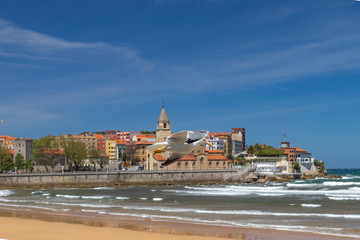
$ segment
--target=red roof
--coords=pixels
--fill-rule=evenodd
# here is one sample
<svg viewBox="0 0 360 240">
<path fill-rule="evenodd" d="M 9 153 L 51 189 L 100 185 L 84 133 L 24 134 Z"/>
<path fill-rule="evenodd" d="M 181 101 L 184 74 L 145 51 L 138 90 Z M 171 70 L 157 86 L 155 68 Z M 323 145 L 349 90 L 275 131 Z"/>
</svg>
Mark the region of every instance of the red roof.
<svg viewBox="0 0 360 240">
<path fill-rule="evenodd" d="M 219 160 L 223 161 L 224 160 L 228 160 L 226 157 L 220 154 L 209 154 L 208 156 L 208 160 Z"/>
<path fill-rule="evenodd" d="M 138 138 L 156 138 L 156 135 L 152 134 L 136 134 L 134 135 Z"/>
<path fill-rule="evenodd" d="M 298 152 L 306 152 L 308 151 L 295 147 L 295 150 Z"/>
<path fill-rule="evenodd" d="M 137 145 L 151 145 L 155 143 L 156 142 L 153 142 L 145 140 L 141 140 L 137 142 L 134 143 Z"/>
<path fill-rule="evenodd" d="M 223 155 L 224 152 L 220 150 L 208 150 L 208 151 L 210 154 L 215 153 L 222 153 Z"/>
<path fill-rule="evenodd" d="M 104 136 L 101 134 L 95 134 L 95 137 L 98 139 L 104 139 Z"/>
</svg>

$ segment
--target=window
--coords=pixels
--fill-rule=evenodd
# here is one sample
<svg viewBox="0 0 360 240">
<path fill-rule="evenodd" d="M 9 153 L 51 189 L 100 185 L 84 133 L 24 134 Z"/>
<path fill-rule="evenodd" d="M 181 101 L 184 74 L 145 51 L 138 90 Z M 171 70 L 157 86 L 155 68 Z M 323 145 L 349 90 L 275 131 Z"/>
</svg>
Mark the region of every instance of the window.
<svg viewBox="0 0 360 240">
<path fill-rule="evenodd" d="M 179 161 L 177 165 L 179 168 L 181 165 L 181 163 Z"/>
<path fill-rule="evenodd" d="M 188 162 L 187 163 L 186 161 L 185 166 L 188 166 Z"/>
<path fill-rule="evenodd" d="M 209 162 L 209 166 L 213 165 L 212 164 L 212 162 Z"/>
<path fill-rule="evenodd" d="M 219 162 L 216 162 L 216 166 L 219 166 Z"/>
<path fill-rule="evenodd" d="M 193 161 L 192 166 L 195 166 L 197 164 L 194 162 Z"/>
<path fill-rule="evenodd" d="M 163 127 L 166 128 L 166 123 L 164 123 Z"/>
</svg>

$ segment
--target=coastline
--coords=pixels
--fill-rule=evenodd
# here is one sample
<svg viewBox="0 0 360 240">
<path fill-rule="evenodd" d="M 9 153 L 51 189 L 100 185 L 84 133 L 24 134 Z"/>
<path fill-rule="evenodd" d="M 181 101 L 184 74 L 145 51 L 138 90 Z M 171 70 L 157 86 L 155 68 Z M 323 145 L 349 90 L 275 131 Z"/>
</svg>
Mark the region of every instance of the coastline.
<svg viewBox="0 0 360 240">
<path fill-rule="evenodd" d="M 46 173 L 36 174 L 32 173 L 16 174 L 0 174 L 0 189 L 35 189 L 72 188 L 115 187 L 138 186 L 171 185 L 189 185 L 202 184 L 206 185 L 217 184 L 232 184 L 255 183 L 263 184 L 267 182 L 292 182 L 298 180 L 305 180 L 314 179 L 318 177 L 331 178 L 339 178 L 339 175 L 325 175 L 317 172 L 306 174 L 267 175 L 261 176 L 256 176 L 253 172 L 249 172 L 239 175 L 235 170 L 207 171 L 185 171 L 141 172 L 137 171 L 133 172 L 101 172 L 97 173 L 91 172 L 61 173 Z"/>
<path fill-rule="evenodd" d="M 277 239 L 283 240 L 288 239 L 300 240 L 303 239 L 313 240 L 346 239 L 355 239 L 349 238 L 303 232 L 266 229 L 248 228 L 217 226 L 210 225 L 172 222 L 154 221 L 150 219 L 123 219 L 107 217 L 95 217 L 90 214 L 86 215 L 55 214 L 39 210 L 0 208 L 0 226 L 3 229 L 0 234 L 0 239 L 15 240 L 40 240 L 75 239 L 79 240 L 104 239 L 109 240 L 122 238 L 127 239 L 144 239 L 169 240 L 167 239 L 181 240 L 190 239 L 188 240 L 235 239 L 247 240 L 254 239 L 264 240 Z"/>
</svg>

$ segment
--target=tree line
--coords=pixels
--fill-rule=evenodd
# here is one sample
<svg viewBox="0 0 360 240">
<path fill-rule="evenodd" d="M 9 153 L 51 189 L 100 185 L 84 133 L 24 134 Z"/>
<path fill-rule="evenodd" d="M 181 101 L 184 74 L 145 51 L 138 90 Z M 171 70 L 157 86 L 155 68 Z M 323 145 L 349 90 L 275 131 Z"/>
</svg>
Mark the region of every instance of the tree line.
<svg viewBox="0 0 360 240">
<path fill-rule="evenodd" d="M 77 140 L 72 137 L 62 137 L 64 136 L 57 137 L 48 135 L 37 139 L 33 139 L 33 149 L 31 159 L 25 161 L 24 156 L 19 153 L 15 156 L 15 161 L 9 150 L 0 145 L 0 171 L 5 172 L 17 170 L 18 171 L 24 170 L 27 172 L 31 172 L 34 170 L 34 166 L 43 166 L 48 173 L 51 169 L 53 171 L 56 166 L 67 166 L 69 170 L 74 171 L 82 170 L 85 158 L 89 160 L 92 168 L 95 169 L 98 165 L 102 170 L 109 161 L 108 157 L 100 151 L 94 148 L 87 149 L 85 143 Z"/>
<path fill-rule="evenodd" d="M 99 150 L 94 148 L 87 148 L 85 143 L 76 139 L 72 137 L 64 137 L 62 136 L 58 137 L 47 135 L 47 136 L 36 139 L 33 140 L 33 152 L 32 157 L 36 165 L 44 166 L 47 172 L 51 167 L 52 171 L 56 166 L 68 166 L 69 170 L 73 171 L 77 171 L 82 170 L 84 160 L 88 159 L 93 169 L 95 169 L 98 164 L 102 170 L 109 161 L 108 157 Z"/>
</svg>

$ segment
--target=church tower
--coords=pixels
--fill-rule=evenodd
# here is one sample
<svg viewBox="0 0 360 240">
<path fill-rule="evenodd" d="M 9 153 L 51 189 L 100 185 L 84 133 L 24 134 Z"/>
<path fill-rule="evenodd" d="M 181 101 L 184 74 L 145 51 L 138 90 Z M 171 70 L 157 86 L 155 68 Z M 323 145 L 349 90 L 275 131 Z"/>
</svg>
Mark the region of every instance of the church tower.
<svg viewBox="0 0 360 240">
<path fill-rule="evenodd" d="M 169 137 L 171 134 L 170 123 L 167 116 L 163 105 L 161 111 L 160 116 L 157 122 L 156 135 L 156 141 L 159 142 L 164 142 L 168 136 Z"/>
</svg>

